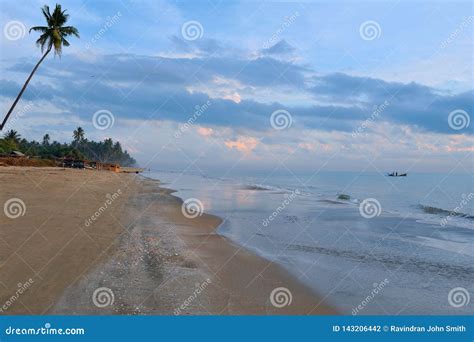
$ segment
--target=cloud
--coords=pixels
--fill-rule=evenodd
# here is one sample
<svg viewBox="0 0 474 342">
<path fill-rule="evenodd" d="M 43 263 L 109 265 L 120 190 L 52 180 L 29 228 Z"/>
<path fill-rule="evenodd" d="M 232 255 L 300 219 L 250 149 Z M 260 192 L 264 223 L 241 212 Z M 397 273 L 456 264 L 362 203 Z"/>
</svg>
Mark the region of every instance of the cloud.
<svg viewBox="0 0 474 342">
<path fill-rule="evenodd" d="M 25 92 L 22 98 L 26 100 L 42 99 L 46 100 L 50 100 L 53 98 L 54 90 L 50 85 L 44 84 L 40 82 L 37 82 L 28 86 L 28 91 Z M 0 84 L 1 96 L 8 98 L 15 99 L 23 86 L 13 81 L 1 79 Z"/>
<path fill-rule="evenodd" d="M 274 59 L 270 57 L 265 57 L 253 59 L 248 58 L 222 57 L 211 57 L 179 58 L 155 56 L 144 56 L 129 54 L 117 54 L 113 55 L 103 55 L 93 61 L 88 61 L 71 55 L 63 57 L 60 61 L 51 59 L 44 63 L 37 74 L 56 78 L 60 74 L 76 80 L 86 80 L 91 76 L 98 78 L 102 77 L 113 82 L 145 82 L 149 84 L 175 86 L 185 86 L 209 82 L 218 76 L 239 81 L 243 84 L 251 86 L 305 86 L 305 74 L 309 69 L 292 63 Z M 29 73 L 34 65 L 34 60 L 29 63 L 17 63 L 7 70 L 25 73 Z"/>
<path fill-rule="evenodd" d="M 246 155 L 253 151 L 257 146 L 259 144 L 259 140 L 253 137 L 247 136 L 240 136 L 235 140 L 228 140 L 224 143 L 227 148 L 231 149 L 235 149 L 242 153 Z"/>
<path fill-rule="evenodd" d="M 198 119 L 198 124 L 257 130 L 262 131 L 271 130 L 270 117 L 275 110 L 284 109 L 291 113 L 295 127 L 331 131 L 352 132 L 372 117 L 374 121 L 414 126 L 419 130 L 452 134 L 473 134 L 472 124 L 461 132 L 451 129 L 448 123 L 448 114 L 460 108 L 473 115 L 474 91 L 452 94 L 416 83 L 389 82 L 379 79 L 336 73 L 318 75 L 307 67 L 269 57 L 257 58 L 207 57 L 180 58 L 118 54 L 100 56 L 96 61 L 88 61 L 72 56 L 58 60 L 50 59 L 42 66 L 25 93 L 25 100 L 47 100 L 69 112 L 88 119 L 97 110 L 106 109 L 114 113 L 117 119 L 169 120 L 179 122 L 187 122 L 197 107 L 209 101 L 213 104 Z M 308 95 L 309 102 L 284 104 L 271 95 L 279 92 Z M 0 83 L 3 97 L 13 100 L 22 84 L 3 79 Z M 9 71 L 27 75 L 32 65 L 22 62 L 10 66 Z M 250 99 L 245 94 L 253 91 L 267 94 L 267 99 Z M 385 103 L 384 109 L 377 112 L 376 108 Z M 232 89 L 238 86 L 238 92 Z"/>
<path fill-rule="evenodd" d="M 174 49 L 178 52 L 182 52 L 198 56 L 215 55 L 213 56 L 228 54 L 229 50 L 228 47 L 224 47 L 220 42 L 214 39 L 204 38 L 192 41 L 184 39 L 175 35 L 169 36 L 169 38 L 173 45 Z"/>
<path fill-rule="evenodd" d="M 198 127 L 197 129 L 197 133 L 202 136 L 205 137 L 207 137 L 213 135 L 214 131 L 212 128 L 204 127 Z"/>
<path fill-rule="evenodd" d="M 295 51 L 295 48 L 286 42 L 286 40 L 281 40 L 269 48 L 263 49 L 262 50 L 262 54 L 267 55 L 282 55 L 289 54 Z"/>
<path fill-rule="evenodd" d="M 453 131 L 448 123 L 449 113 L 457 109 L 465 110 L 472 115 L 474 107 L 474 91 L 469 91 L 457 94 L 453 94 L 413 82 L 409 83 L 392 82 L 366 77 L 353 76 L 341 73 L 335 73 L 326 75 L 313 77 L 311 81 L 313 85 L 309 88 L 315 98 L 326 102 L 339 103 L 338 108 L 350 106 L 349 108 L 359 107 L 365 112 L 368 118 L 374 107 L 387 103 L 384 109 L 378 116 L 378 120 L 404 124 L 410 124 L 427 131 L 456 134 L 460 132 Z M 465 133 L 474 134 L 473 128 L 467 128 Z"/>
</svg>

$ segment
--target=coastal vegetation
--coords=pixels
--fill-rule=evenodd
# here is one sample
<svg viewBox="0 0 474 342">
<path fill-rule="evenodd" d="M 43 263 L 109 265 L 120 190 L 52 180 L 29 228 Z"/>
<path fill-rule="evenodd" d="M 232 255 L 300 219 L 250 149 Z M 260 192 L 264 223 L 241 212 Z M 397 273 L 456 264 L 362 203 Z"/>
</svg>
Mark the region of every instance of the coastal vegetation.
<svg viewBox="0 0 474 342">
<path fill-rule="evenodd" d="M 16 130 L 8 130 L 0 141 L 0 155 L 8 155 L 15 151 L 21 152 L 27 156 L 42 159 L 60 159 L 65 158 L 84 159 L 106 163 L 115 163 L 124 166 L 132 166 L 136 163 L 126 150 L 124 150 L 119 142 L 108 138 L 100 142 L 89 140 L 85 137 L 85 131 L 79 126 L 72 134 L 73 140 L 69 143 L 61 143 L 57 141 L 51 141 L 50 134 L 45 134 L 41 142 L 35 141 L 29 141 L 21 136 Z"/>
</svg>

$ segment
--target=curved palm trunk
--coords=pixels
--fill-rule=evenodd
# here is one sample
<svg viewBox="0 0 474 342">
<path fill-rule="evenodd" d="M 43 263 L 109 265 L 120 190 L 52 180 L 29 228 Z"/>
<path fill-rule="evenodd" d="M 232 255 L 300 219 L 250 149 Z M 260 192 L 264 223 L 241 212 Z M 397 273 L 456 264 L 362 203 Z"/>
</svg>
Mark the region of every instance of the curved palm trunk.
<svg viewBox="0 0 474 342">
<path fill-rule="evenodd" d="M 30 74 L 24 85 L 21 90 L 11 107 L 3 121 L 1 125 L 0 126 L 0 132 L 4 127 L 9 117 L 13 111 L 16 105 L 20 99 L 22 95 L 30 81 L 32 77 L 42 62 L 49 53 L 51 50 L 51 48 L 48 48 L 48 49 L 36 65 Z"/>
</svg>

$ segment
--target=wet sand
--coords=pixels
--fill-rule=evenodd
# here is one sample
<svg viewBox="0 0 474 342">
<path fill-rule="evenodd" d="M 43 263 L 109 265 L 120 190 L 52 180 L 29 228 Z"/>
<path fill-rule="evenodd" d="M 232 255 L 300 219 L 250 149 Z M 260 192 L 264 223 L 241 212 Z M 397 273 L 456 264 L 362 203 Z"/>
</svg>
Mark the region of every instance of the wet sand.
<svg viewBox="0 0 474 342">
<path fill-rule="evenodd" d="M 295 280 L 282 268 L 235 245 L 214 232 L 222 220 L 206 213 L 194 218 L 186 218 L 181 211 L 182 200 L 172 195 L 172 190 L 160 188 L 158 182 L 130 174 L 42 168 L 0 168 L 0 205 L 12 198 L 21 198 L 26 207 L 25 215 L 12 219 L 2 215 L 0 221 L 0 310 L 4 302 L 11 304 L 1 314 L 158 314 L 168 315 L 223 314 L 335 314 L 334 310 L 326 305 L 315 293 Z M 31 278 L 33 282 L 25 289 L 21 287 Z M 270 296 L 275 289 L 281 295 Z M 107 201 L 112 202 L 102 211 Z M 12 304 L 12 296 L 18 297 Z"/>
</svg>

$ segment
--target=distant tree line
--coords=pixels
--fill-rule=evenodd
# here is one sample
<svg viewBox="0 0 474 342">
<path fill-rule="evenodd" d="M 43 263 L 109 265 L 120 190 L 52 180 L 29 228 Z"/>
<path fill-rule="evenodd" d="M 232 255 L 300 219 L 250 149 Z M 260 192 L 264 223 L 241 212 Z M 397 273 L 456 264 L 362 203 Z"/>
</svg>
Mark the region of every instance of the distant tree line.
<svg viewBox="0 0 474 342">
<path fill-rule="evenodd" d="M 70 143 L 62 143 L 55 141 L 51 141 L 49 134 L 44 135 L 42 142 L 33 141 L 29 141 L 23 138 L 14 130 L 9 130 L 0 141 L 0 154 L 7 154 L 13 151 L 19 151 L 28 156 L 46 159 L 65 158 L 84 159 L 106 163 L 117 163 L 123 166 L 133 166 L 136 162 L 127 151 L 122 149 L 120 142 L 115 142 L 109 138 L 101 142 L 90 141 L 85 138 L 85 132 L 80 126 L 73 131 L 73 141 Z"/>
</svg>

